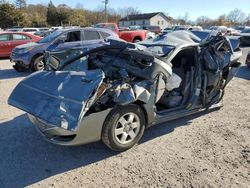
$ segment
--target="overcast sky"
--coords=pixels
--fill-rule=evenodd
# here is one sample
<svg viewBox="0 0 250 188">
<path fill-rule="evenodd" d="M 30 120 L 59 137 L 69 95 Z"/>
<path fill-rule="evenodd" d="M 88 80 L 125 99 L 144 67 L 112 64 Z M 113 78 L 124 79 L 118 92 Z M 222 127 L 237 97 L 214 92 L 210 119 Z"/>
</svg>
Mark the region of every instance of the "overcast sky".
<svg viewBox="0 0 250 188">
<path fill-rule="evenodd" d="M 194 21 L 198 16 L 204 15 L 208 16 L 212 18 L 216 18 L 220 15 L 228 12 L 236 8 L 238 8 L 248 14 L 250 13 L 250 0 L 109 0 L 109 7 L 116 8 L 121 8 L 130 6 L 135 7 L 146 13 L 151 12 L 157 12 L 159 11 L 164 12 L 168 12 L 171 17 L 177 18 L 180 14 L 180 16 L 184 16 L 186 11 L 189 13 L 189 18 Z M 90 9 L 94 9 L 98 7 L 103 6 L 103 0 L 51 0 L 56 5 L 64 3 L 74 8 L 78 2 L 82 4 L 85 8 Z M 39 3 L 46 4 L 50 1 L 48 0 L 25 0 L 30 4 L 35 4 Z"/>
</svg>

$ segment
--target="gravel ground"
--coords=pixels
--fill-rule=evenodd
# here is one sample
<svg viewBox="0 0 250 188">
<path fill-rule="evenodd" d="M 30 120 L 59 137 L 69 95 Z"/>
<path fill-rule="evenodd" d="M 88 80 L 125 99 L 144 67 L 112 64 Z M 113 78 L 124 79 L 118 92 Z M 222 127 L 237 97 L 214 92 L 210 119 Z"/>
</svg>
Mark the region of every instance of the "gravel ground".
<svg viewBox="0 0 250 188">
<path fill-rule="evenodd" d="M 0 60 L 0 175 L 0 187 L 21 187 L 25 186 L 32 187 L 250 187 L 250 94 L 250 70 L 243 65 L 240 69 L 235 79 L 228 85 L 224 99 L 224 107 L 220 110 L 187 117 L 147 129 L 141 143 L 125 153 L 117 153 L 109 150 L 100 142 L 82 146 L 72 147 L 65 147 L 53 145 L 44 141 L 29 122 L 26 114 L 19 110 L 7 105 L 7 99 L 16 84 L 30 73 L 16 73 L 12 68 L 10 62 L 6 60 Z"/>
</svg>

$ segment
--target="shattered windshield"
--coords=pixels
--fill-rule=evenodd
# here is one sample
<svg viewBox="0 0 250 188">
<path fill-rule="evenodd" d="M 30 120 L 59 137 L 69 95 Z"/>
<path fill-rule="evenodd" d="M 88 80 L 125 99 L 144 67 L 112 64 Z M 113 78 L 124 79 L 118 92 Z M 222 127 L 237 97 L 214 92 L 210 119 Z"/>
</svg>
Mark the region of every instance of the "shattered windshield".
<svg viewBox="0 0 250 188">
<path fill-rule="evenodd" d="M 146 49 L 151 52 L 155 55 L 162 56 L 167 56 L 173 49 L 174 51 L 174 47 L 165 45 L 153 45 L 155 46 L 150 46 Z"/>
</svg>

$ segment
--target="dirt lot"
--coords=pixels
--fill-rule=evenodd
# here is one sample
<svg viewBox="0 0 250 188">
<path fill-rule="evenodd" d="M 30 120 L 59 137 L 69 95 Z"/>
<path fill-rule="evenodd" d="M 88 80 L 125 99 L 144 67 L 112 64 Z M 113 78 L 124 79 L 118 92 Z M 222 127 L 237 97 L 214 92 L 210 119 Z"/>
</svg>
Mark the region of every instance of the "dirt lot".
<svg viewBox="0 0 250 188">
<path fill-rule="evenodd" d="M 239 69 L 238 76 L 228 85 L 224 99 L 224 107 L 218 111 L 196 115 L 170 122 L 148 129 L 139 145 L 124 153 L 113 152 L 106 148 L 101 142 L 77 147 L 65 147 L 53 145 L 44 141 L 29 122 L 25 113 L 7 105 L 7 98 L 17 83 L 30 73 L 16 73 L 12 68 L 9 60 L 0 60 L 0 177 L 0 187 L 21 187 L 25 186 L 36 187 L 158 187 L 249 187 L 250 181 L 250 70 L 243 66 Z"/>
</svg>

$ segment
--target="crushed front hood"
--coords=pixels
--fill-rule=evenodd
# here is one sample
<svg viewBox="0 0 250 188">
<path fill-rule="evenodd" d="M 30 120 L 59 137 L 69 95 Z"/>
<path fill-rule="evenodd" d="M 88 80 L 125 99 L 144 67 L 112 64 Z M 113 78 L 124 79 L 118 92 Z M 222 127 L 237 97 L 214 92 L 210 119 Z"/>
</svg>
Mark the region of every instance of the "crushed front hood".
<svg viewBox="0 0 250 188">
<path fill-rule="evenodd" d="M 65 129 L 75 131 L 77 127 L 79 120 L 83 117 L 87 110 L 85 109 L 89 99 L 94 96 L 97 88 L 101 85 L 104 78 L 104 73 L 98 69 L 98 70 L 78 72 L 71 71 L 45 72 L 47 71 L 37 72 L 32 74 L 19 83 L 10 96 L 8 102 L 9 104 L 18 108 L 48 123 Z"/>
</svg>

